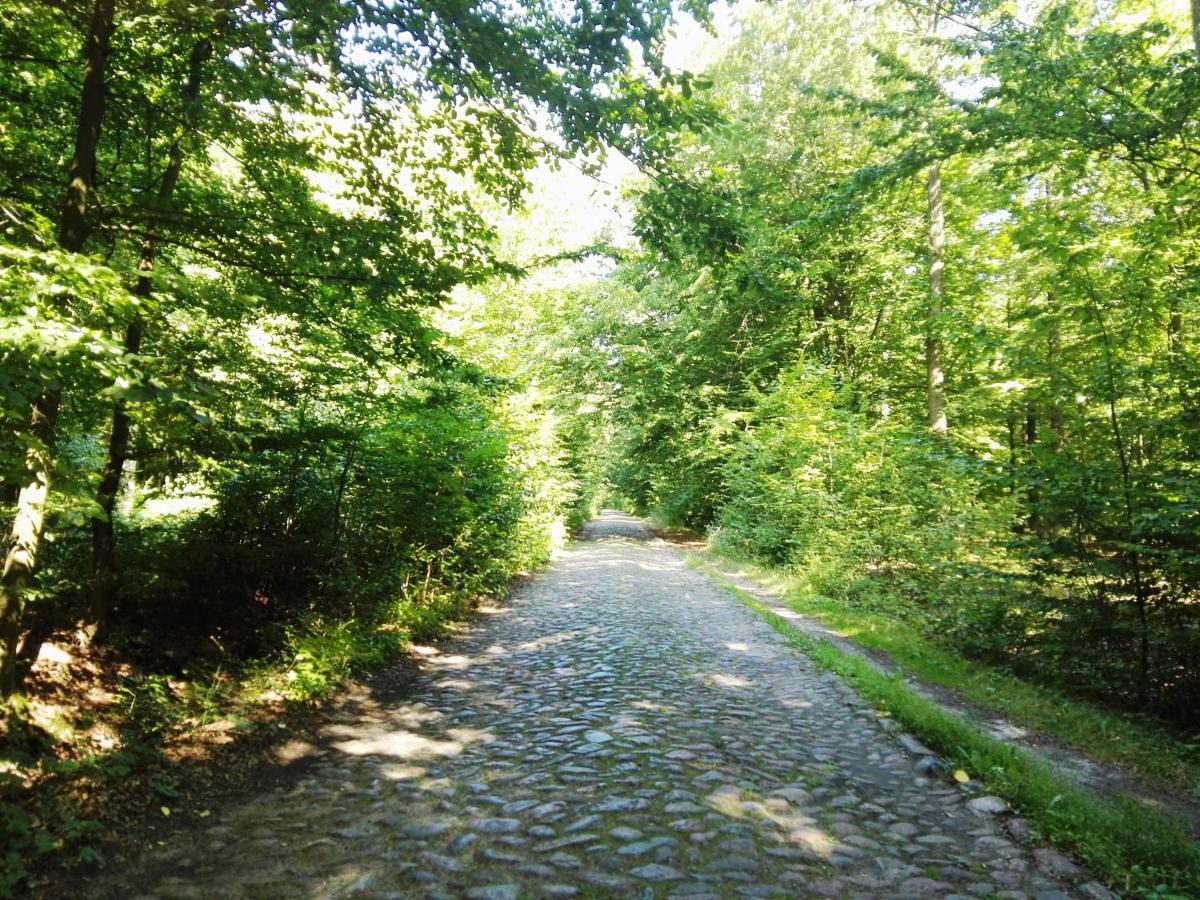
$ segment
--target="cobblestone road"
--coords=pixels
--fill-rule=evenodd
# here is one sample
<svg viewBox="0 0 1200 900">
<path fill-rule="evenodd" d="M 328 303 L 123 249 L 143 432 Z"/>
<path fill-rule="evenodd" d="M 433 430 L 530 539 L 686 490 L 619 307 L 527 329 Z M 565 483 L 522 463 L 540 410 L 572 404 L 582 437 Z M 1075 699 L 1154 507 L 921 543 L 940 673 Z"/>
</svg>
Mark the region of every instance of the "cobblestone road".
<svg viewBox="0 0 1200 900">
<path fill-rule="evenodd" d="M 218 811 L 199 828 L 181 834 L 96 891 L 104 897 L 458 897 L 487 900 L 527 897 L 1024 897 L 1104 896 L 1068 860 L 1051 851 L 1018 845 L 1001 817 L 969 807 L 970 793 L 914 773 L 914 760 L 842 682 L 818 671 L 729 595 L 629 518 L 606 514 L 551 567 L 431 661 L 404 701 L 365 721 L 345 722 L 319 764 L 294 785 Z"/>
</svg>

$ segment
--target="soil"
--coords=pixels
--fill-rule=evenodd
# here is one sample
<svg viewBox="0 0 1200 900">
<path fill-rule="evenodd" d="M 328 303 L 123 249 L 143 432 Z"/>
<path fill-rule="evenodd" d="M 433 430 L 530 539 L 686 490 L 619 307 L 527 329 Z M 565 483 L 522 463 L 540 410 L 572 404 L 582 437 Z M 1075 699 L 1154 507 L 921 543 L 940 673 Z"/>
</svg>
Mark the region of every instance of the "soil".
<svg viewBox="0 0 1200 900">
<path fill-rule="evenodd" d="M 119 864 L 181 829 L 192 827 L 230 803 L 293 783 L 304 776 L 329 740 L 321 734 L 330 721 L 361 718 L 403 696 L 416 673 L 423 648 L 414 646 L 409 657 L 370 677 L 350 682 L 338 694 L 321 703 L 272 702 L 261 705 L 247 719 L 227 719 L 171 735 L 152 751 L 148 748 L 128 776 L 111 779 L 106 784 L 65 782 L 51 775 L 33 778 L 20 800 L 34 818 L 46 817 L 67 791 L 76 816 L 100 823 L 100 833 L 86 839 L 86 845 L 100 856 L 101 864 L 77 860 L 77 848 L 29 861 L 32 876 L 24 886 L 33 896 L 62 897 L 90 873 Z M 90 736 L 94 750 L 102 754 L 106 747 L 120 747 L 121 737 L 112 726 L 112 706 L 119 701 L 116 687 L 129 673 L 126 664 L 103 658 L 78 658 L 63 649 L 64 636 L 50 644 L 57 672 L 47 672 L 44 658 L 37 663 L 29 681 L 29 706 L 43 717 L 50 708 L 76 722 L 95 719 L 90 734 L 70 745 L 56 745 L 59 760 L 82 757 Z M 157 791 L 155 785 L 169 785 L 170 797 Z M 68 678 L 73 688 L 69 694 L 64 690 Z M 34 737 L 44 745 L 48 736 Z"/>
</svg>

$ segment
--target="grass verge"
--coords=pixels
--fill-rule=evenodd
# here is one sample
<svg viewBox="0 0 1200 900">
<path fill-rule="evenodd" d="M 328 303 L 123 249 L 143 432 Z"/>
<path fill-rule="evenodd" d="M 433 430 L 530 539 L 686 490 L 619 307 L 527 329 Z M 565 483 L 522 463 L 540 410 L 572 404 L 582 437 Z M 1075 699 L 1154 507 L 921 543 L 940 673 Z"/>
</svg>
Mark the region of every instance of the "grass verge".
<svg viewBox="0 0 1200 900">
<path fill-rule="evenodd" d="M 858 693 L 956 765 L 984 783 L 990 791 L 1005 798 L 1030 821 L 1047 841 L 1074 854 L 1094 873 L 1127 894 L 1160 900 L 1200 896 L 1200 848 L 1180 821 L 1128 799 L 1102 798 L 1075 786 L 1024 751 L 986 736 L 971 724 L 906 689 L 899 676 L 887 677 L 859 658 L 844 653 L 830 643 L 805 634 L 694 556 L 690 562 L 707 573 L 773 627 L 788 643 L 852 685 Z"/>
<path fill-rule="evenodd" d="M 1135 775 L 1160 783 L 1200 801 L 1200 740 L 1190 742 L 1152 718 L 1113 710 L 1065 695 L 1048 685 L 1029 683 L 1006 671 L 964 658 L 935 643 L 917 628 L 893 616 L 860 608 L 804 589 L 785 574 L 730 555 L 710 550 L 701 555 L 710 564 L 734 566 L 744 575 L 778 593 L 792 610 L 823 624 L 864 648 L 885 652 L 900 669 L 926 683 L 951 688 L 966 701 L 988 709 L 1025 728 L 1053 738 L 1101 762 L 1116 763 Z"/>
</svg>

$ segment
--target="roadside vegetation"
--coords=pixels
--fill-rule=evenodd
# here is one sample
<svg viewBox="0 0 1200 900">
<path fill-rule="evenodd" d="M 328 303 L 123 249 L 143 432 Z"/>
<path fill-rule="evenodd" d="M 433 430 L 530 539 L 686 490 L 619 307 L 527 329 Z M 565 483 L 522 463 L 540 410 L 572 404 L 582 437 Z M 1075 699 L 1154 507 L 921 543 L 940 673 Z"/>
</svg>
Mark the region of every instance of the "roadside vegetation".
<svg viewBox="0 0 1200 900">
<path fill-rule="evenodd" d="M 1063 686 L 1048 682 L 1030 682 L 1008 670 L 972 661 L 930 635 L 893 616 L 852 606 L 812 593 L 804 581 L 791 573 L 775 570 L 709 547 L 701 558 L 719 570 L 743 575 L 782 597 L 791 610 L 823 625 L 862 648 L 882 654 L 895 669 L 925 684 L 950 689 L 956 702 L 997 715 L 1039 738 L 1048 738 L 1095 761 L 1120 765 L 1122 771 L 1144 779 L 1163 794 L 1200 810 L 1200 745 L 1180 739 L 1180 733 L 1157 717 L 1133 711 L 1117 709 L 1072 694 Z"/>
<path fill-rule="evenodd" d="M 943 755 L 958 783 L 967 784 L 978 778 L 991 793 L 1007 800 L 1034 825 L 1036 835 L 1066 850 L 1123 893 L 1156 898 L 1188 898 L 1200 890 L 1200 847 L 1185 822 L 1167 812 L 1142 805 L 1127 797 L 1105 798 L 1083 789 L 1024 750 L 988 736 L 967 721 L 907 689 L 899 678 L 886 676 L 864 660 L 805 633 L 709 567 L 701 566 L 796 648 L 812 658 L 822 668 L 841 676 L 880 711 Z"/>
<path fill-rule="evenodd" d="M 66 0 L 59 3 L 0 2 L 0 499 L 6 533 L 0 603 L 0 893 L 23 891 L 37 866 L 98 866 L 135 811 L 170 817 L 181 754 L 232 751 L 288 710 L 330 695 L 351 676 L 381 667 L 541 562 L 588 505 L 574 444 L 527 382 L 485 369 L 455 348 L 433 320 L 457 289 L 519 274 L 532 260 L 505 256 L 494 225 L 523 200 L 532 170 L 549 156 L 589 158 L 614 143 L 647 162 L 667 150 L 650 126 L 689 120 L 697 107 L 655 55 L 662 31 L 686 3 L 620 2 L 588 7 L 402 3 Z"/>
<path fill-rule="evenodd" d="M 1180 253 L 1200 238 L 1200 187 L 1191 169 L 1200 74 L 1188 8 L 1126 5 L 1106 11 L 1060 3 L 1018 20 L 1003 10 L 812 2 L 745 8 L 705 73 L 719 124 L 684 134 L 668 173 L 646 181 L 634 197 L 641 250 L 577 300 L 557 339 L 575 351 L 563 365 L 565 382 L 585 385 L 597 433 L 611 435 L 610 483 L 638 512 L 707 534 L 716 550 L 780 572 L 803 608 L 854 629 L 934 679 L 953 667 L 977 696 L 1002 683 L 1027 686 L 1025 715 L 1104 749 L 1122 721 L 1151 716 L 1162 728 L 1136 765 L 1184 784 L 1194 763 L 1200 697 L 1196 460 L 1198 437 L 1191 402 L 1195 372 L 1196 267 Z M 1060 716 L 1033 696 L 1043 688 L 1113 714 Z"/>
<path fill-rule="evenodd" d="M 809 2 L 741 5 L 700 58 L 715 122 L 678 134 L 680 151 L 631 190 L 638 245 L 599 283 L 576 291 L 550 333 L 560 351 L 557 380 L 588 400 L 574 415 L 606 439 L 609 483 L 632 511 L 704 535 L 716 552 L 776 577 L 795 608 L 890 656 L 903 670 L 1097 759 L 1116 763 L 1194 805 L 1200 798 L 1200 556 L 1197 552 L 1197 268 L 1200 204 L 1194 137 L 1200 105 L 1200 8 L 1183 4 L 1048 3 L 1015 10 L 1003 4 Z M 1109 836 L 1066 840 L 1121 887 L 1153 897 L 1160 867 L 1167 892 L 1194 892 L 1186 831 L 1070 793 L 1079 823 L 1117 815 Z M 1060 793 L 1012 762 L 1029 810 Z M 931 740 L 951 755 L 976 740 L 930 726 Z M 1136 837 L 1143 827 L 1176 849 L 1167 863 Z"/>
<path fill-rule="evenodd" d="M 1200 801 L 1200 4 L 1192 0 L 1039 3 L 813 0 L 725 5 L 649 0 L 569 4 L 64 0 L 38 5 L 0 0 L 0 501 L 8 534 L 0 595 L 0 688 L 5 710 L 0 761 L 0 889 L 18 892 L 38 865 L 96 866 L 118 831 L 105 817 L 113 792 L 132 783 L 143 810 L 169 809 L 180 742 L 237 747 L 364 672 L 382 669 L 542 561 L 603 499 L 705 535 L 715 551 L 779 579 L 791 603 L 928 682 Z M 1124 889 L 1149 897 L 1195 890 L 1194 849 L 1177 827 L 1064 788 L 1034 763 L 932 713 L 900 688 L 819 646 L 807 648 Z M 714 32 L 671 44 L 672 21 L 717 23 Z"/>
<path fill-rule="evenodd" d="M 573 341 L 596 350 L 580 360 L 618 443 L 613 482 L 639 510 L 712 534 L 718 546 L 795 574 L 817 595 L 900 621 L 977 660 L 1123 708 L 1150 712 L 1194 735 L 1200 701 L 1196 448 L 1194 330 L 1198 187 L 1192 161 L 1200 73 L 1186 8 L 1120 6 L 1107 17 L 1088 6 L 1055 5 L 1018 21 L 1004 12 L 816 2 L 755 9 L 707 72 L 722 124 L 684 140 L 669 177 L 649 181 L 639 195 L 636 224 L 644 250 L 601 287 Z"/>
</svg>

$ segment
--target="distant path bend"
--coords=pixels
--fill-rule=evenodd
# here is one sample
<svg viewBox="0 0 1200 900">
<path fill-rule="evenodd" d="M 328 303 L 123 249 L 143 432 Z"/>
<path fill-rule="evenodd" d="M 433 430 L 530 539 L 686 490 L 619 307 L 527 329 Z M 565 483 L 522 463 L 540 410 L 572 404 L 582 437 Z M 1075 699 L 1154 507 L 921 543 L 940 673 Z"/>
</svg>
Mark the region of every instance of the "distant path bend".
<svg viewBox="0 0 1200 900">
<path fill-rule="evenodd" d="M 995 816 L 968 808 L 969 797 L 954 786 L 924 779 L 867 706 L 834 676 L 820 672 L 731 596 L 631 517 L 607 511 L 548 570 L 518 590 L 504 607 L 486 611 L 467 634 L 431 656 L 406 699 L 358 722 L 337 722 L 320 763 L 289 789 L 269 792 L 217 812 L 94 889 L 100 896 L 450 898 L 498 900 L 521 897 L 994 897 L 1050 899 L 1107 895 L 1066 859 L 1053 851 L 1019 846 Z"/>
</svg>

